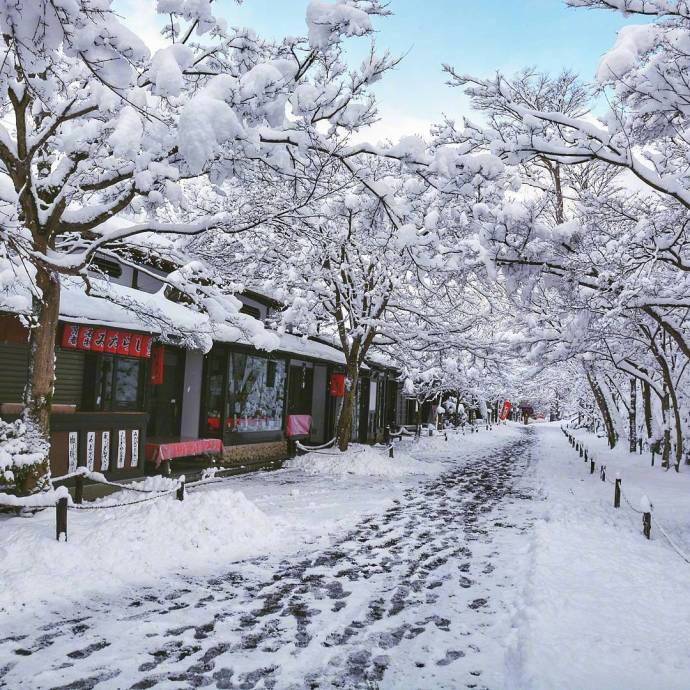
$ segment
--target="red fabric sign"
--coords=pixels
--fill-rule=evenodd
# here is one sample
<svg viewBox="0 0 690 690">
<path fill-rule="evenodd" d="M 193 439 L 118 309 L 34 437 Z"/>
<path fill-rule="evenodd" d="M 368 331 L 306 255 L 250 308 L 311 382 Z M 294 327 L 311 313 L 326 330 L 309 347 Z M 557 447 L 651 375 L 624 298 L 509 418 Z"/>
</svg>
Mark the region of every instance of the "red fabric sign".
<svg viewBox="0 0 690 690">
<path fill-rule="evenodd" d="M 330 379 L 329 393 L 333 397 L 344 397 L 345 393 L 345 383 L 346 379 L 345 374 L 339 373 L 332 373 Z"/>
<path fill-rule="evenodd" d="M 79 331 L 79 336 L 78 349 L 85 350 L 90 350 L 91 348 L 94 334 L 94 330 L 95 330 L 93 326 L 80 326 Z"/>
<path fill-rule="evenodd" d="M 141 337 L 143 337 L 143 341 L 142 356 L 145 358 L 150 358 L 152 354 L 152 349 L 153 337 L 149 335 L 145 335 Z"/>
<path fill-rule="evenodd" d="M 65 349 L 76 349 L 146 358 L 151 356 L 153 336 L 108 328 L 101 326 L 69 324 L 63 326 L 61 342 L 61 347 Z"/>
<path fill-rule="evenodd" d="M 91 346 L 91 350 L 97 352 L 103 352 L 105 349 L 107 329 L 103 327 L 99 327 L 95 329 Z"/>
<path fill-rule="evenodd" d="M 503 405 L 502 409 L 498 417 L 502 420 L 506 420 L 512 408 L 512 404 L 508 401 L 506 400 Z"/>
<path fill-rule="evenodd" d="M 129 356 L 142 357 L 143 349 L 143 340 L 144 336 L 141 334 L 132 334 L 132 336 L 129 353 L 131 355 Z"/>
<path fill-rule="evenodd" d="M 67 349 L 77 349 L 79 340 L 79 326 L 75 324 L 65 324 L 63 329 L 61 347 Z"/>
<path fill-rule="evenodd" d="M 132 341 L 132 334 L 128 332 L 124 331 L 120 333 L 119 343 L 118 345 L 117 354 L 125 356 L 130 354 L 130 349 Z"/>
<path fill-rule="evenodd" d="M 159 345 L 153 348 L 150 373 L 150 383 L 153 385 L 161 385 L 164 381 L 164 359 L 165 349 L 163 345 Z"/>
<path fill-rule="evenodd" d="M 108 329 L 106 335 L 105 352 L 112 354 L 117 354 L 118 350 L 120 333 L 119 331 L 113 330 Z"/>
</svg>

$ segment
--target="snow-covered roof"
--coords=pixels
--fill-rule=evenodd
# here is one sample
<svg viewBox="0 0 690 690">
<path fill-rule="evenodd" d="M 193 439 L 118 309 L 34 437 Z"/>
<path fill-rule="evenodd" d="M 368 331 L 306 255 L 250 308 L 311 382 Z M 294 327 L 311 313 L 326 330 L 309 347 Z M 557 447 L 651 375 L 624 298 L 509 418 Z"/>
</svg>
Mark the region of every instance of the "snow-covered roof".
<svg viewBox="0 0 690 690">
<path fill-rule="evenodd" d="M 265 328 L 261 322 L 245 314 L 237 314 L 237 323 L 218 323 L 211 320 L 208 315 L 167 299 L 162 290 L 153 294 L 99 279 L 91 279 L 92 291 L 87 293 L 84 282 L 77 278 L 63 278 L 60 303 L 60 320 L 87 325 L 100 325 L 155 334 L 167 342 L 191 349 L 209 350 L 214 342 L 252 346 L 265 351 L 275 351 L 345 365 L 344 353 L 338 348 L 291 334 L 280 334 Z M 29 313 L 30 300 L 18 300 L 13 306 L 6 302 L 2 306 L 2 311 L 19 315 Z"/>
</svg>

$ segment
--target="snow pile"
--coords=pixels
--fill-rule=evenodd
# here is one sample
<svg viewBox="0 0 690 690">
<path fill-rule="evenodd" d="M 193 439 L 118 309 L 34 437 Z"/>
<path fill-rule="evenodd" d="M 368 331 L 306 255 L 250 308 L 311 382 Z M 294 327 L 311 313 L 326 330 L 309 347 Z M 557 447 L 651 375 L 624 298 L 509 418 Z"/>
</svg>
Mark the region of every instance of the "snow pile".
<svg viewBox="0 0 690 690">
<path fill-rule="evenodd" d="M 624 501 L 619 509 L 613 509 L 613 485 L 589 474 L 589 467 L 569 445 L 556 424 L 535 424 L 531 432 L 538 435 L 535 472 L 543 500 L 535 506 L 542 514 L 530 532 L 531 567 L 525 581 L 524 604 L 516 615 L 516 634 L 513 651 L 517 665 L 515 686 L 546 690 L 552 688 L 646 688 L 687 689 L 690 667 L 686 641 L 690 635 L 690 582 L 688 567 L 658 531 L 653 511 L 651 542 L 642 537 L 642 518 Z M 690 519 L 690 507 L 687 498 L 690 487 L 690 476 L 649 467 L 649 457 L 631 455 L 621 448 L 610 453 L 590 435 L 580 431 L 575 435 L 595 451 L 596 463 L 605 462 L 610 477 L 620 470 L 624 490 L 635 510 L 649 506 L 648 494 L 675 538 L 683 545 Z"/>
<path fill-rule="evenodd" d="M 325 452 L 313 452 L 290 460 L 285 464 L 287 468 L 299 470 L 310 476 L 323 475 L 342 477 L 349 475 L 384 477 L 400 477 L 419 474 L 433 474 L 442 470 L 442 466 L 438 463 L 433 461 L 427 462 L 415 458 L 395 448 L 393 458 L 389 458 L 387 449 L 367 446 L 352 445 L 346 453 L 341 453 L 336 450 Z"/>
<path fill-rule="evenodd" d="M 68 542 L 55 542 L 54 510 L 47 510 L 30 520 L 14 517 L 0 520 L 0 611 L 10 612 L 20 602 L 52 601 L 57 598 L 75 598 L 121 587 L 153 585 L 167 574 L 209 572 L 227 566 L 230 562 L 273 551 L 290 543 L 290 534 L 279 521 L 266 515 L 241 493 L 225 489 L 217 490 L 200 489 L 187 494 L 183 503 L 170 496 L 132 506 L 94 511 L 71 510 L 68 515 Z"/>
</svg>

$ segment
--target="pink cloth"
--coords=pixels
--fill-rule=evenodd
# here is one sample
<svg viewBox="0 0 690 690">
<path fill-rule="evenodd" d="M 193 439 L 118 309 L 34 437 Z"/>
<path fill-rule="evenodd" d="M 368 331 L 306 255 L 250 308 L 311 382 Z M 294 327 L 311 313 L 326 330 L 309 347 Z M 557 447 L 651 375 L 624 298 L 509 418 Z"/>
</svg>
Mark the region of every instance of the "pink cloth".
<svg viewBox="0 0 690 690">
<path fill-rule="evenodd" d="M 223 442 L 219 439 L 189 439 L 175 442 L 163 443 L 147 443 L 145 448 L 147 461 L 154 461 L 157 468 L 164 461 L 180 457 L 186 457 L 210 453 L 222 453 L 223 449 Z"/>
<path fill-rule="evenodd" d="M 310 432 L 311 423 L 312 417 L 309 415 L 289 415 L 287 421 L 287 437 L 308 436 Z"/>
</svg>

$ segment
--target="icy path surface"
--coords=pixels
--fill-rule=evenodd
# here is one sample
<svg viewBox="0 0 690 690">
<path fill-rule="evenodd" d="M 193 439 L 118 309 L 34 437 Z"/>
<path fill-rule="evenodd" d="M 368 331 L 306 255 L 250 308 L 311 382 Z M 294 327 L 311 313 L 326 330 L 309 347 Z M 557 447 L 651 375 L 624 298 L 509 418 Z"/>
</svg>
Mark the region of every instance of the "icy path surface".
<svg viewBox="0 0 690 690">
<path fill-rule="evenodd" d="M 160 588 L 144 587 L 109 597 L 86 599 L 80 606 L 53 608 L 16 620 L 11 635 L 0 633 L 0 688 L 191 688 L 502 688 L 520 676 L 517 625 L 525 574 L 529 569 L 529 530 L 532 524 L 531 456 L 536 434 L 529 428 L 510 432 L 496 450 L 477 450 L 469 460 L 447 463 L 441 475 L 418 482 L 362 519 L 326 544 L 302 549 L 295 556 L 268 556 L 240 562 L 216 576 L 188 575 L 162 581 Z"/>
</svg>

